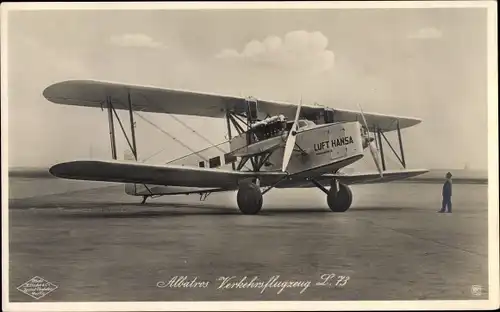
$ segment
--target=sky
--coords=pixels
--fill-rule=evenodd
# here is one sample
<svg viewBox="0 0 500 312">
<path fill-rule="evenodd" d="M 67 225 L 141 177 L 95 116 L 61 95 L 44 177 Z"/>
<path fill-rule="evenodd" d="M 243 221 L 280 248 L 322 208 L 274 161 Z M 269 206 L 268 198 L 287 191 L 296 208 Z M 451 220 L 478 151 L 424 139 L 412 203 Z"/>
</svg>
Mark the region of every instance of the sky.
<svg viewBox="0 0 500 312">
<path fill-rule="evenodd" d="M 111 159 L 106 112 L 97 109 L 58 105 L 48 102 L 42 95 L 43 89 L 53 83 L 70 79 L 92 79 L 204 92 L 246 96 L 297 103 L 302 96 L 304 103 L 316 102 L 330 107 L 357 110 L 360 104 L 364 111 L 416 117 L 424 120 L 418 126 L 402 131 L 407 165 L 411 168 L 454 168 L 487 169 L 487 89 L 486 8 L 449 9 L 345 9 L 299 10 L 203 10 L 79 11 L 11 11 L 8 15 L 8 60 L 9 166 L 49 166 L 62 161 L 87 158 Z M 206 137 L 204 139 L 178 122 L 171 115 L 143 114 L 143 116 L 195 150 L 224 141 L 226 120 L 185 116 L 175 116 Z M 140 158 L 145 159 L 156 154 L 149 162 L 161 163 L 188 153 L 187 149 L 141 119 L 137 119 L 137 139 Z M 119 158 L 126 147 L 124 139 L 117 133 Z M 376 170 L 368 152 L 361 166 Z M 387 155 L 389 164 L 397 165 L 394 156 Z"/>
</svg>

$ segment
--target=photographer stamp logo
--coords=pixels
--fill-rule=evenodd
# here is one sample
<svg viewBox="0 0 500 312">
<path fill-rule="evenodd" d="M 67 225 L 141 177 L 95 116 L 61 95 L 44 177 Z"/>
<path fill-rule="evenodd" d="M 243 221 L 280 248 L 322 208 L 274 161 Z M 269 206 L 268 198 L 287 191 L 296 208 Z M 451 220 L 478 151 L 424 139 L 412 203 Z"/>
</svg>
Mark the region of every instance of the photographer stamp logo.
<svg viewBox="0 0 500 312">
<path fill-rule="evenodd" d="M 36 276 L 31 279 L 18 287 L 16 288 L 20 291 L 38 300 L 39 299 L 54 291 L 58 286 L 38 276 Z"/>
<path fill-rule="evenodd" d="M 472 285 L 471 288 L 471 294 L 475 296 L 481 296 L 482 294 L 482 286 L 480 285 Z"/>
</svg>

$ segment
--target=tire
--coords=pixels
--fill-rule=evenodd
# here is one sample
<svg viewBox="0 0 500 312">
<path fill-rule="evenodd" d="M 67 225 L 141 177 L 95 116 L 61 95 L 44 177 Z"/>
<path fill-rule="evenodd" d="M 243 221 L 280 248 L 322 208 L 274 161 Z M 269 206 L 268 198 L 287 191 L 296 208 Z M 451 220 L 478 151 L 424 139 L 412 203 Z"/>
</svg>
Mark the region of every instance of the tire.
<svg viewBox="0 0 500 312">
<path fill-rule="evenodd" d="M 350 207 L 352 203 L 352 193 L 349 187 L 343 184 L 339 184 L 339 190 L 336 195 L 331 191 L 327 194 L 327 202 L 330 209 L 334 212 L 343 212 L 347 211 Z"/>
<path fill-rule="evenodd" d="M 237 195 L 237 201 L 239 209 L 243 214 L 249 215 L 253 215 L 259 213 L 262 207 L 263 201 L 263 197 L 260 189 L 256 184 L 250 183 L 240 186 Z"/>
</svg>

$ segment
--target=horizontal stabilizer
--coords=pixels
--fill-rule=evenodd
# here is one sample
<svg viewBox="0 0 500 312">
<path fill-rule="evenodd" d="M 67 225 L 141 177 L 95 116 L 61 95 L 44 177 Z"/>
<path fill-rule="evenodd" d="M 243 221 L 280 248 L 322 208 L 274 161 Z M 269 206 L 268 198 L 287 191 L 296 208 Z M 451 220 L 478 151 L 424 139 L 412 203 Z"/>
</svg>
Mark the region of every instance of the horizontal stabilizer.
<svg viewBox="0 0 500 312">
<path fill-rule="evenodd" d="M 351 173 L 353 174 L 327 174 L 322 176 L 322 178 L 327 178 L 331 179 L 334 178 L 339 180 L 339 182 L 346 184 L 361 184 L 384 183 L 399 180 L 405 179 L 423 174 L 428 172 L 430 170 L 424 169 L 411 169 L 409 170 L 405 170 L 383 171 L 383 177 L 381 177 L 379 172 Z"/>
</svg>

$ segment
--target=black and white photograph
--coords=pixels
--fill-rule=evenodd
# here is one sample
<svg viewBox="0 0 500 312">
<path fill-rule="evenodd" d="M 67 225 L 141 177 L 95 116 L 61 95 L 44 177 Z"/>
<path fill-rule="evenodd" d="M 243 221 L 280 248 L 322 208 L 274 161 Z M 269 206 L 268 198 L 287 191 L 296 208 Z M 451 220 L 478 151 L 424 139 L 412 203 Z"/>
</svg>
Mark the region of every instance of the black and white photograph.
<svg viewBox="0 0 500 312">
<path fill-rule="evenodd" d="M 281 310 L 489 309 L 499 308 L 498 205 L 498 94 L 496 1 L 347 2 L 35 3 L 3 3 L 1 8 L 2 130 L 2 303 L 4 311 Z"/>
</svg>

